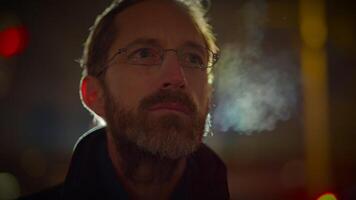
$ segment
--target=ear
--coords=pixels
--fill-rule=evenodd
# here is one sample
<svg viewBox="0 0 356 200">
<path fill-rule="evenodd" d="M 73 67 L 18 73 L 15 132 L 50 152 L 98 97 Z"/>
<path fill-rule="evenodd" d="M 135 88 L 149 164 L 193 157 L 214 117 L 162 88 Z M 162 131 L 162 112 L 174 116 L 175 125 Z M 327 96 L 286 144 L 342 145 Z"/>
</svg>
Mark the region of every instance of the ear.
<svg viewBox="0 0 356 200">
<path fill-rule="evenodd" d="M 105 103 L 104 92 L 101 84 L 98 79 L 92 76 L 89 75 L 82 78 L 80 84 L 80 90 L 81 98 L 82 102 L 84 105 L 88 110 L 93 112 L 103 118 L 104 118 L 105 110 Z"/>
</svg>

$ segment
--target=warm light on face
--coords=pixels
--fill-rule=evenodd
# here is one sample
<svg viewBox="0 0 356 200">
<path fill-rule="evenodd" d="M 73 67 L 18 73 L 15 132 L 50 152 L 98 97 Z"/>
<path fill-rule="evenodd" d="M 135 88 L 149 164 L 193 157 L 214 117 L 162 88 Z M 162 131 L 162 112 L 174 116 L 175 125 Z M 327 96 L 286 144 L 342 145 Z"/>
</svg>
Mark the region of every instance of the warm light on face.
<svg viewBox="0 0 356 200">
<path fill-rule="evenodd" d="M 316 199 L 318 200 L 337 200 L 336 196 L 332 193 L 328 193 L 330 192 L 326 193 L 325 193 L 321 195 L 321 196 Z"/>
</svg>

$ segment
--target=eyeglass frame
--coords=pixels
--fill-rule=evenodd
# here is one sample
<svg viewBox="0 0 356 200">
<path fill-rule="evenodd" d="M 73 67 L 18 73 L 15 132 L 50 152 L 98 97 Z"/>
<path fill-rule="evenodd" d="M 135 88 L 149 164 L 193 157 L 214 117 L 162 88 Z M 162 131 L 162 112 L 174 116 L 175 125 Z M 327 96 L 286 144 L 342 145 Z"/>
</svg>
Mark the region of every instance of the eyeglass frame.
<svg viewBox="0 0 356 200">
<path fill-rule="evenodd" d="M 126 53 L 128 48 L 129 47 L 124 47 L 126 48 L 121 48 L 117 50 L 117 51 L 106 63 L 106 64 L 101 65 L 100 69 L 96 74 L 97 77 L 99 77 L 108 69 L 110 64 L 116 57 L 117 56 L 123 53 Z M 215 53 L 213 51 L 206 47 L 202 47 L 206 50 L 211 53 L 212 57 L 212 61 L 208 62 L 208 65 L 205 67 L 192 67 L 190 68 L 203 69 L 207 69 L 211 68 L 216 64 L 220 57 L 220 56 L 219 52 Z M 177 56 L 179 56 L 178 53 L 178 49 L 167 49 L 161 48 L 162 52 L 162 55 L 160 55 L 161 59 L 160 65 L 161 64 L 162 64 L 166 54 L 166 52 L 171 51 L 175 52 Z M 141 64 L 132 64 L 135 65 L 143 65 Z M 209 65 L 209 62 L 210 63 L 212 64 Z M 182 67 L 186 67 L 188 66 L 184 66 Z M 179 60 L 180 63 L 180 59 L 178 58 Z"/>
</svg>

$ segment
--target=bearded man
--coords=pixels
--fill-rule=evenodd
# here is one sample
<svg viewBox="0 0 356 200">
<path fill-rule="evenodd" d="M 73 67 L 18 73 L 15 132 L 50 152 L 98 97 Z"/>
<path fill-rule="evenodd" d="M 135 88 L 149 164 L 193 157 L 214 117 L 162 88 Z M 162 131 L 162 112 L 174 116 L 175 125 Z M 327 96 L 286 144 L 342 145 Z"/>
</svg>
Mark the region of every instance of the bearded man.
<svg viewBox="0 0 356 200">
<path fill-rule="evenodd" d="M 65 182 L 56 188 L 31 196 L 32 199 L 180 199 L 229 199 L 227 182 L 226 167 L 219 157 L 202 142 L 203 135 L 208 131 L 210 120 L 208 116 L 212 90 L 213 67 L 218 58 L 218 50 L 212 30 L 205 17 L 205 11 L 199 1 L 175 0 L 117 0 L 98 16 L 86 42 L 82 59 L 83 75 L 80 86 L 80 93 L 84 106 L 98 118 L 106 122 L 106 126 L 93 129 L 83 136 L 77 143 Z"/>
</svg>

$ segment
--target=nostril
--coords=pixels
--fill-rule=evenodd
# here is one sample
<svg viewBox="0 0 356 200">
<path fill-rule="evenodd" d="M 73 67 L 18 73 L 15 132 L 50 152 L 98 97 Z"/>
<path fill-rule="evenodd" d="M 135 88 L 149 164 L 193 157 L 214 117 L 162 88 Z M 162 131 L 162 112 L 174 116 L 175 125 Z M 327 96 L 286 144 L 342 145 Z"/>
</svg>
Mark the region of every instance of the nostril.
<svg viewBox="0 0 356 200">
<path fill-rule="evenodd" d="M 164 83 L 163 86 L 163 88 L 166 88 L 170 86 L 172 84 L 168 83 Z"/>
<path fill-rule="evenodd" d="M 163 83 L 162 88 L 168 88 L 173 87 L 183 89 L 185 88 L 185 84 L 184 83 L 174 84 L 167 82 L 165 83 Z"/>
</svg>

